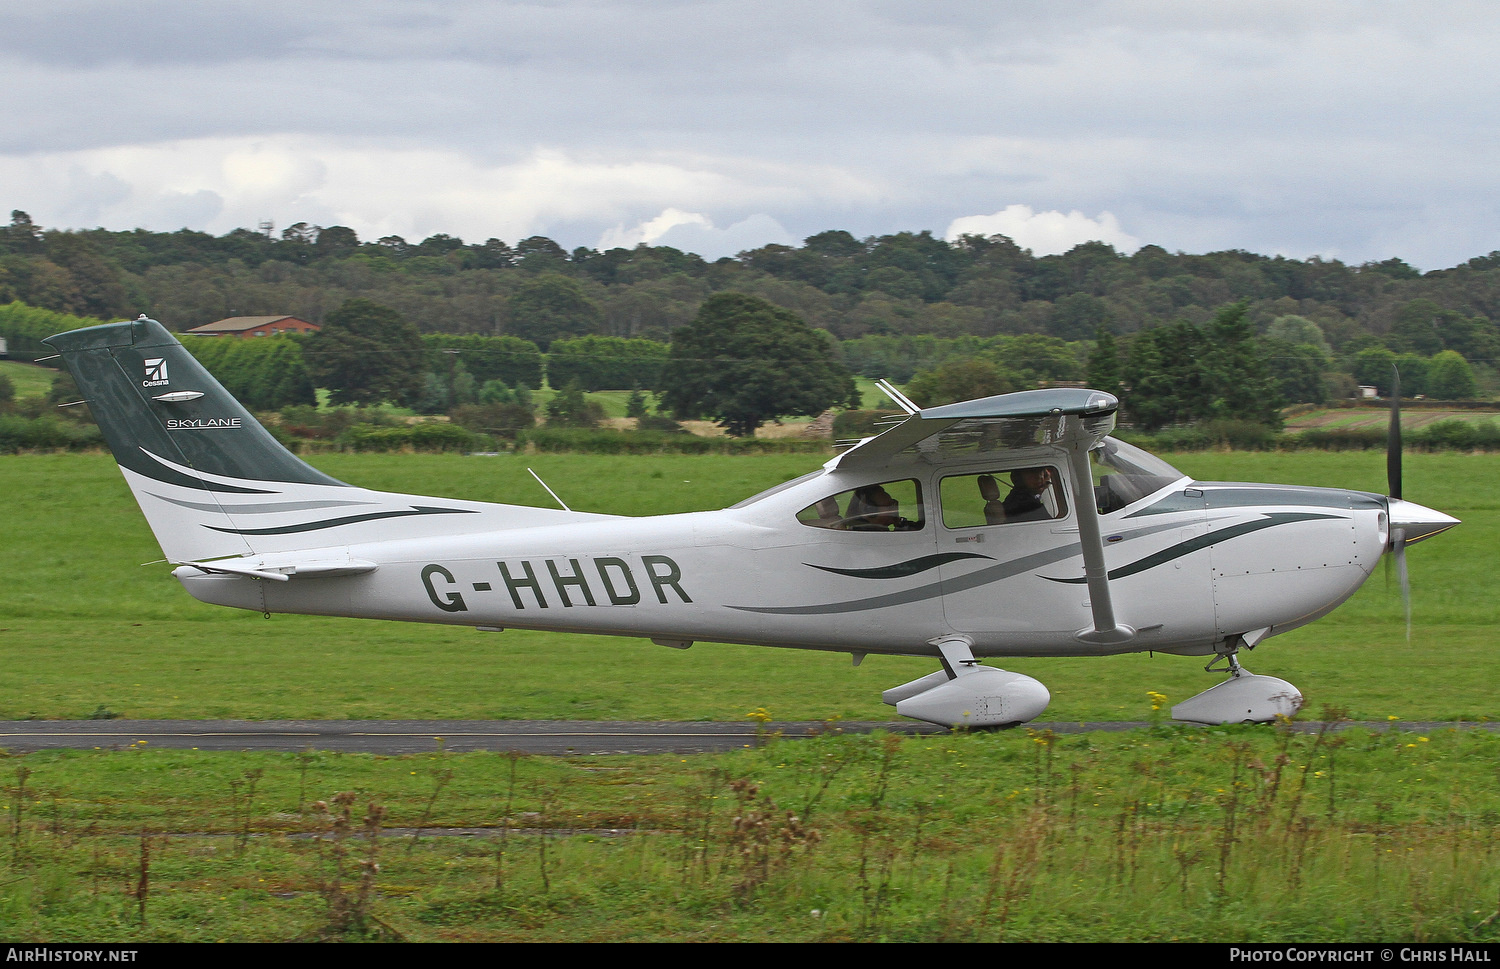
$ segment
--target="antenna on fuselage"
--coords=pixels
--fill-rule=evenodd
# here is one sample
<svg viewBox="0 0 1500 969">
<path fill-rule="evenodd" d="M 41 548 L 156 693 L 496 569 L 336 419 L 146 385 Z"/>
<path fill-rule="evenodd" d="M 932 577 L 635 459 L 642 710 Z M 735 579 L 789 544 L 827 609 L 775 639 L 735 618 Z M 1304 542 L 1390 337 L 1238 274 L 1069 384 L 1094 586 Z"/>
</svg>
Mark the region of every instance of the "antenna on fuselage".
<svg viewBox="0 0 1500 969">
<path fill-rule="evenodd" d="M 875 382 L 875 386 L 909 415 L 914 415 L 920 412 L 919 408 L 884 377 Z"/>
<path fill-rule="evenodd" d="M 561 498 L 529 467 L 527 469 L 532 476 L 565 511 L 572 511 Z"/>
</svg>

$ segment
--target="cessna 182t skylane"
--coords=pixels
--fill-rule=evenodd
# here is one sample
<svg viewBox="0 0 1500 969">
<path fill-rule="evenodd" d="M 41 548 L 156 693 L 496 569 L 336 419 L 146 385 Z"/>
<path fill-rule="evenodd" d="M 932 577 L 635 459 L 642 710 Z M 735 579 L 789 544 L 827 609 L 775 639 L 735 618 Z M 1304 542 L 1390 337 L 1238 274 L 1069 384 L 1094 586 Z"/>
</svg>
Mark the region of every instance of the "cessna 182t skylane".
<svg viewBox="0 0 1500 969">
<path fill-rule="evenodd" d="M 287 452 L 158 322 L 144 318 L 61 333 L 47 340 L 73 374 L 178 580 L 201 601 L 254 610 L 635 636 L 682 649 L 699 640 L 850 652 L 933 657 L 942 669 L 883 694 L 901 715 L 950 726 L 999 726 L 1035 719 L 1051 700 L 1045 686 L 1029 676 L 978 664 L 976 657 L 1077 656 L 1146 651 L 1216 657 L 1229 679 L 1173 708 L 1174 718 L 1202 722 L 1264 721 L 1295 712 L 1302 698 L 1289 683 L 1240 668 L 1237 652 L 1329 613 L 1361 586 L 1383 554 L 1457 524 L 1448 516 L 1394 497 L 1335 489 L 1197 482 L 1132 445 L 1110 438 L 1118 401 L 1106 393 L 1080 389 L 1035 390 L 919 410 L 887 384 L 907 418 L 830 459 L 822 468 L 722 510 L 639 518 L 368 491 L 332 479 Z"/>
</svg>

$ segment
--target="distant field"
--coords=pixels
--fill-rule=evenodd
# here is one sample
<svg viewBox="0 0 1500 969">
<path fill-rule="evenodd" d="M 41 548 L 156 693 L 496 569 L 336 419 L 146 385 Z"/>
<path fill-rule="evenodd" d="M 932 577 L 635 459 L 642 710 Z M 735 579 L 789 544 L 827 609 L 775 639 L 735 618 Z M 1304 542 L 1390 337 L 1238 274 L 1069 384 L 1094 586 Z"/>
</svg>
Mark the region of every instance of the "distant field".
<svg viewBox="0 0 1500 969">
<path fill-rule="evenodd" d="M 1307 430 L 1327 430 L 1376 429 L 1385 428 L 1389 422 L 1389 412 L 1378 408 L 1334 408 L 1314 411 L 1287 420 L 1285 428 L 1289 433 Z M 1442 420 L 1457 420 L 1469 423 L 1489 422 L 1500 416 L 1500 410 L 1471 410 L 1428 408 L 1416 406 L 1402 406 L 1402 430 L 1416 430 Z"/>
<path fill-rule="evenodd" d="M 260 615 L 198 604 L 169 577 L 158 550 L 111 460 L 102 454 L 0 457 L 0 492 L 7 496 L 7 580 L 0 594 L 0 716 L 80 718 L 102 708 L 131 717 L 387 717 L 736 719 L 761 706 L 783 719 L 885 719 L 893 712 L 878 700 L 879 691 L 935 668 L 927 660 L 872 657 L 855 669 L 846 656 L 704 643 L 682 653 L 637 640 L 511 631 L 501 634 L 419 624 Z M 1406 496 L 1464 518 L 1464 525 L 1410 552 L 1416 628 L 1408 645 L 1398 597 L 1378 575 L 1350 602 L 1324 621 L 1267 642 L 1245 661 L 1252 670 L 1283 676 L 1303 689 L 1314 712 L 1325 702 L 1348 707 L 1357 718 L 1449 719 L 1499 717 L 1500 652 L 1492 648 L 1500 612 L 1493 576 L 1500 571 L 1500 495 L 1493 486 L 1500 459 L 1492 455 L 1410 454 L 1406 466 Z M 573 508 L 637 515 L 720 507 L 818 466 L 818 456 L 686 457 L 374 455 L 328 454 L 313 462 L 343 480 L 378 488 L 537 504 L 551 503 L 525 469 L 532 466 Z M 1216 683 L 1193 658 L 1135 655 L 1100 659 L 1012 660 L 1004 665 L 1039 677 L 1053 692 L 1049 720 L 1141 719 L 1150 689 L 1177 701 Z M 1206 453 L 1176 456 L 1176 464 L 1195 477 L 1383 488 L 1384 461 L 1361 453 Z"/>
</svg>

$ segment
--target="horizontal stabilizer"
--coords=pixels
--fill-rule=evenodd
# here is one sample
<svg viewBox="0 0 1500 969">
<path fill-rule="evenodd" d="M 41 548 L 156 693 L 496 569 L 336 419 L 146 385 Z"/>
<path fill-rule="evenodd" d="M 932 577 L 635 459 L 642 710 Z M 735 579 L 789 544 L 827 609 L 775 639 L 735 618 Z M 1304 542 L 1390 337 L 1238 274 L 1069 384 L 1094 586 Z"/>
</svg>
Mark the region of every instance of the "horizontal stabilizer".
<svg viewBox="0 0 1500 969">
<path fill-rule="evenodd" d="M 350 558 L 346 553 L 335 553 L 326 558 L 303 558 L 285 555 L 253 556 L 197 562 L 173 563 L 180 566 L 212 574 L 227 574 L 284 582 L 297 577 L 331 577 L 363 574 L 375 571 L 378 567 L 374 562 Z"/>
</svg>

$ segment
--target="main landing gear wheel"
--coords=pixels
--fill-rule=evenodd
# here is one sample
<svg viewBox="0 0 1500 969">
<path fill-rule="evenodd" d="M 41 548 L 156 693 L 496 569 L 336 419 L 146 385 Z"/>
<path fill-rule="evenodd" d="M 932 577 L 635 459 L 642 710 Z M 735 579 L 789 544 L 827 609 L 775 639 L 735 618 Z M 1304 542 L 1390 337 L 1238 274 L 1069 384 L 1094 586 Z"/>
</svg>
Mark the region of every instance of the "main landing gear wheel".
<svg viewBox="0 0 1500 969">
<path fill-rule="evenodd" d="M 1050 701 L 1050 695 L 1045 686 L 1032 677 L 979 664 L 972 654 L 970 642 L 964 638 L 950 638 L 936 643 L 943 660 L 944 669 L 883 692 L 882 700 L 895 707 L 900 715 L 953 728 L 964 727 L 973 729 L 1012 726 L 1034 719 L 1045 710 Z"/>
</svg>

